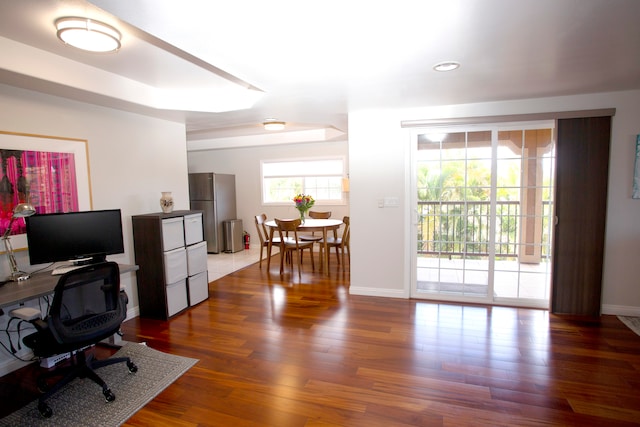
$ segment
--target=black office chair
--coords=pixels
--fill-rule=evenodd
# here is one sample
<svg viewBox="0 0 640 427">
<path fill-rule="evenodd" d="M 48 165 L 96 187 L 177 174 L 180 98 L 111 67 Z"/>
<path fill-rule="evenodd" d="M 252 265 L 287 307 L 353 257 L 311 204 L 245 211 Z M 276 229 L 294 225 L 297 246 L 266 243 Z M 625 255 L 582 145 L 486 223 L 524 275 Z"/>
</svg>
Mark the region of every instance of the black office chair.
<svg viewBox="0 0 640 427">
<path fill-rule="evenodd" d="M 37 380 L 38 389 L 44 393 L 39 397 L 38 410 L 44 418 L 52 417 L 52 410 L 44 401 L 75 378 L 89 378 L 102 387 L 103 393 L 107 402 L 115 401 L 115 396 L 104 381 L 95 373 L 94 369 L 112 364 L 126 362 L 129 372 L 133 373 L 137 371 L 137 367 L 128 357 L 97 360 L 91 355 L 85 355 L 86 348 L 111 336 L 119 331 L 121 323 L 126 317 L 126 307 L 128 300 L 126 293 L 120 290 L 120 274 L 118 264 L 114 262 L 106 262 L 78 268 L 61 275 L 56 286 L 52 303 L 46 318 L 31 321 L 38 331 L 23 338 L 23 343 L 32 349 L 36 357 L 45 358 L 70 352 L 71 366 L 61 366 L 50 372 L 43 373 Z M 62 375 L 62 379 L 50 386 L 47 380 Z"/>
</svg>

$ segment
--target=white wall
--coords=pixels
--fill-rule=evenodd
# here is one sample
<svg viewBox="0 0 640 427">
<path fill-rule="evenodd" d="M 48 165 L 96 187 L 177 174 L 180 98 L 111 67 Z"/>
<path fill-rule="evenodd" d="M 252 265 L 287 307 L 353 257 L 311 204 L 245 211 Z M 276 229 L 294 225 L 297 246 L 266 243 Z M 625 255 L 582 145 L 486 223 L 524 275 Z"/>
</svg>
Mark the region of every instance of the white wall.
<svg viewBox="0 0 640 427">
<path fill-rule="evenodd" d="M 406 110 L 364 110 L 351 113 L 349 117 L 349 146 L 351 189 L 351 224 L 352 236 L 351 293 L 358 294 L 407 297 L 409 293 L 409 272 L 411 252 L 409 246 L 409 198 L 406 192 L 409 180 L 408 155 L 409 144 L 408 131 L 401 129 L 401 121 L 408 120 L 468 117 L 611 108 L 617 108 L 613 120 L 605 256 L 604 264 L 602 312 L 606 314 L 640 315 L 640 279 L 638 279 L 637 266 L 640 255 L 640 200 L 631 200 L 635 138 L 640 132 L 640 91 L 612 93 L 435 107 Z M 399 197 L 401 202 L 398 208 L 377 208 L 377 200 L 386 196 Z"/>
<path fill-rule="evenodd" d="M 190 173 L 209 172 L 234 174 L 236 178 L 236 185 L 237 213 L 238 219 L 242 219 L 244 228 L 251 235 L 253 244 L 259 244 L 254 223 L 254 217 L 261 213 L 265 213 L 269 219 L 278 218 L 295 218 L 299 216 L 292 201 L 290 206 L 263 206 L 261 202 L 261 182 L 260 161 L 265 160 L 280 160 L 321 156 L 344 156 L 348 165 L 348 145 L 346 141 L 339 142 L 328 142 L 231 149 L 199 151 L 188 152 L 188 168 Z M 349 205 L 315 205 L 314 210 L 332 210 L 332 217 L 340 219 L 349 213 Z"/>
<path fill-rule="evenodd" d="M 0 85 L 0 103 L 2 110 L 0 117 L 0 130 L 14 132 L 76 138 L 88 140 L 88 156 L 94 209 L 118 208 L 122 210 L 125 246 L 125 254 L 108 258 L 121 263 L 134 264 L 133 244 L 131 226 L 131 215 L 160 211 L 159 202 L 161 191 L 173 191 L 176 209 L 189 209 L 185 127 L 181 124 L 71 101 L 11 87 Z M 138 300 L 134 273 L 122 274 L 122 284 L 130 297 L 128 309 L 131 316 L 137 314 Z M 31 271 L 26 251 L 20 251 L 16 256 L 20 269 Z M 0 348 L 0 375 L 13 358 Z M 0 256 L 0 277 L 8 275 L 9 267 L 5 256 Z M 6 313 L 0 320 L 0 330 L 4 330 L 7 319 Z M 7 343 L 3 333 L 0 339 Z"/>
<path fill-rule="evenodd" d="M 605 262 L 603 285 L 603 313 L 640 315 L 640 283 L 636 272 L 640 249 L 640 201 L 631 199 L 635 136 L 640 133 L 640 91 L 400 110 L 356 111 L 349 116 L 350 141 L 208 151 L 186 153 L 185 125 L 89 105 L 0 85 L 0 130 L 86 139 L 89 143 L 89 158 L 94 209 L 122 208 L 126 251 L 125 255 L 109 258 L 122 263 L 134 263 L 131 224 L 131 215 L 159 211 L 160 191 L 173 191 L 176 209 L 189 209 L 187 172 L 210 172 L 236 174 L 238 217 L 242 219 L 246 230 L 255 235 L 253 216 L 263 211 L 270 217 L 294 217 L 298 215 L 293 207 L 266 208 L 260 204 L 260 160 L 340 155 L 347 156 L 351 185 L 348 206 L 330 206 L 336 218 L 350 214 L 352 221 L 351 293 L 408 298 L 410 255 L 409 241 L 408 170 L 408 132 L 400 128 L 401 120 L 501 115 L 613 107 L 617 109 L 613 122 Z M 123 275 L 123 284 L 130 297 L 130 311 L 138 308 L 134 274 Z M 377 200 L 390 196 L 399 197 L 400 207 L 379 209 Z M 0 348 L 0 376 L 14 360 Z M 29 270 L 26 252 L 20 252 L 17 258 L 21 269 Z M 6 257 L 0 256 L 0 276 L 8 273 Z M 0 331 L 6 323 L 6 315 L 0 319 Z"/>
</svg>

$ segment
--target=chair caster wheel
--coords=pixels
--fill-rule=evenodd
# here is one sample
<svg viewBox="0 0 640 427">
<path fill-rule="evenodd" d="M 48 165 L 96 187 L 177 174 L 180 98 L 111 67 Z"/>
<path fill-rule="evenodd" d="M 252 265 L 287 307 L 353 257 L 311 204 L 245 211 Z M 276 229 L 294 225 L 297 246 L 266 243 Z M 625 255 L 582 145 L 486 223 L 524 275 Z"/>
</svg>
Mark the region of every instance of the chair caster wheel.
<svg viewBox="0 0 640 427">
<path fill-rule="evenodd" d="M 103 391 L 104 396 L 106 400 L 106 402 L 112 402 L 115 400 L 116 396 L 112 393 L 110 389 L 107 389 Z"/>
<path fill-rule="evenodd" d="M 135 373 L 138 371 L 138 367 L 132 362 L 127 362 L 127 366 L 130 373 Z"/>
<path fill-rule="evenodd" d="M 38 410 L 42 417 L 46 418 L 50 418 L 52 416 L 53 412 L 51 408 L 46 404 L 42 402 L 38 404 Z"/>
</svg>

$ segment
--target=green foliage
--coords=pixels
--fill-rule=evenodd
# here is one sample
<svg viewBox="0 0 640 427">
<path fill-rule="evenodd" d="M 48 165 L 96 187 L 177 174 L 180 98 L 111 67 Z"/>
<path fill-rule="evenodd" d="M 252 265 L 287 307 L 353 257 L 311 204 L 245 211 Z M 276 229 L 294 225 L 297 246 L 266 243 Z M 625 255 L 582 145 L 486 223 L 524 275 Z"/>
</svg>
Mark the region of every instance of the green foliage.
<svg viewBox="0 0 640 427">
<path fill-rule="evenodd" d="M 418 163 L 417 180 L 418 201 L 423 202 L 444 202 L 437 205 L 422 205 L 423 209 L 419 231 L 419 240 L 423 251 L 474 254 L 488 254 L 489 207 L 491 182 L 491 171 L 490 162 L 485 159 L 481 160 L 468 160 L 426 161 Z M 509 162 L 506 176 L 500 177 L 500 185 L 508 188 L 498 190 L 499 200 L 512 200 L 514 193 L 510 190 L 519 185 L 519 170 L 514 162 Z M 499 238 L 515 243 L 517 231 L 516 215 L 498 223 Z"/>
</svg>

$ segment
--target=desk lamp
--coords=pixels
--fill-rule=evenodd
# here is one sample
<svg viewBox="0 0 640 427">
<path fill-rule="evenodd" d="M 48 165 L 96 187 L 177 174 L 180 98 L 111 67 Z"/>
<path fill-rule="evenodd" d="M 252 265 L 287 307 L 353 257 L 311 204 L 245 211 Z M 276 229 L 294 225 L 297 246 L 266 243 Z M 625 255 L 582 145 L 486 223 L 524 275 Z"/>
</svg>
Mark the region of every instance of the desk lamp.
<svg viewBox="0 0 640 427">
<path fill-rule="evenodd" d="M 27 279 L 30 277 L 28 273 L 23 272 L 19 270 L 17 264 L 9 236 L 11 232 L 12 226 L 16 218 L 22 218 L 30 216 L 36 213 L 35 209 L 30 203 L 21 203 L 16 205 L 13 211 L 9 224 L 1 238 L 3 241 L 6 252 L 8 256 L 11 269 L 11 275 L 6 279 L 10 281 L 22 281 Z"/>
</svg>

